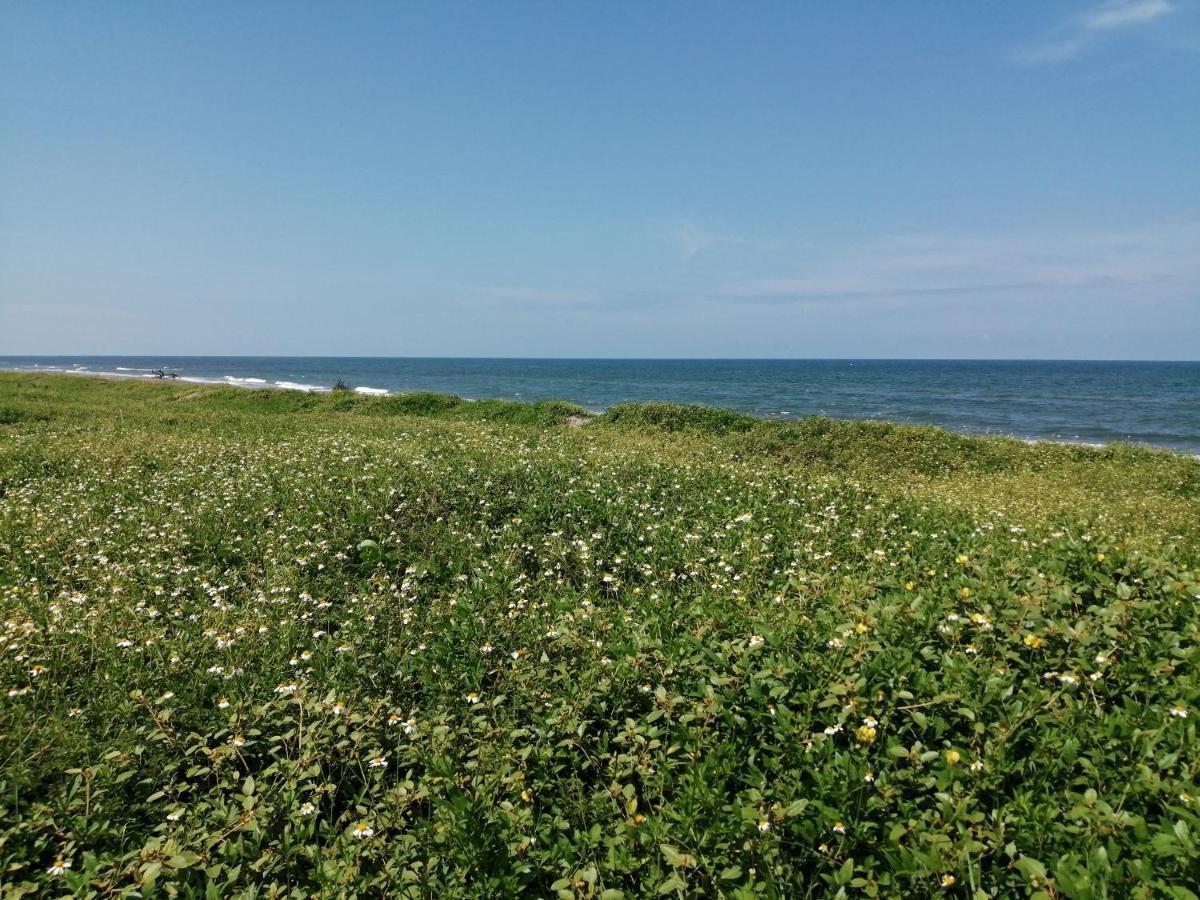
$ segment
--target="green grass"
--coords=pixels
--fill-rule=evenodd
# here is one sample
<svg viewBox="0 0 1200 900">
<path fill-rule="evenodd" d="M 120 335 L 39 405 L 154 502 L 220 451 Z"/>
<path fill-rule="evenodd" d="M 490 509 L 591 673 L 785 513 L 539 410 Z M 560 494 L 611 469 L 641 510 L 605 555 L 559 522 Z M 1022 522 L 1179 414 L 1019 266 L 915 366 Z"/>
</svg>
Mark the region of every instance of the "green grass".
<svg viewBox="0 0 1200 900">
<path fill-rule="evenodd" d="M 1200 460 L 1136 447 L 1087 448 L 963 437 L 935 429 L 811 419 L 787 425 L 699 407 L 622 406 L 594 418 L 568 403 L 519 404 L 422 394 L 375 398 L 0 373 L 0 896 L 558 896 L 569 897 L 730 896 L 1193 897 L 1200 875 L 1196 734 Z"/>
</svg>

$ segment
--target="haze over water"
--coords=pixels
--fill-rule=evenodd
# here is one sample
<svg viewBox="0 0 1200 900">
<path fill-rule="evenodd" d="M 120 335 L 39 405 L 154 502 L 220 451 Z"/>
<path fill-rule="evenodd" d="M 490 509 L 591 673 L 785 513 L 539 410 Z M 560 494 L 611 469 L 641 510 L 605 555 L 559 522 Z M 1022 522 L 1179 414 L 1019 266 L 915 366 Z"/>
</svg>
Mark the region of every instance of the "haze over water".
<svg viewBox="0 0 1200 900">
<path fill-rule="evenodd" d="M 187 381 L 327 391 L 339 378 L 364 393 L 422 391 L 446 392 L 474 399 L 567 399 L 597 411 L 625 402 L 697 403 L 740 410 L 762 417 L 795 419 L 811 415 L 936 425 L 960 432 L 1100 444 L 1123 441 L 1200 453 L 1200 362 L 865 360 L 634 360 L 441 358 L 10 356 L 0 358 L 0 369 L 109 373 L 132 378 L 154 378 L 149 370 L 161 367 Z"/>
</svg>

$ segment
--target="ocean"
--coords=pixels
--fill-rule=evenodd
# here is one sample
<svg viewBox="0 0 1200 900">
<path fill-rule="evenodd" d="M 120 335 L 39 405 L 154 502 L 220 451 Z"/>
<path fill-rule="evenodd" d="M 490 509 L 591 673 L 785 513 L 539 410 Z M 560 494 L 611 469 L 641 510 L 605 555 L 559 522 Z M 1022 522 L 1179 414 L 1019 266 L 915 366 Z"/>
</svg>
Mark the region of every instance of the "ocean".
<svg viewBox="0 0 1200 900">
<path fill-rule="evenodd" d="M 1121 441 L 1200 453 L 1200 362 L 876 360 L 685 360 L 261 357 L 0 356 L 0 369 L 23 371 L 68 371 L 153 379 L 153 368 L 177 373 L 182 381 L 318 391 L 327 390 L 339 379 L 363 393 L 430 391 L 453 393 L 467 398 L 566 399 L 597 411 L 619 403 L 656 401 L 724 407 L 774 419 L 795 419 L 811 415 L 936 425 L 959 432 L 1097 444 Z"/>
</svg>

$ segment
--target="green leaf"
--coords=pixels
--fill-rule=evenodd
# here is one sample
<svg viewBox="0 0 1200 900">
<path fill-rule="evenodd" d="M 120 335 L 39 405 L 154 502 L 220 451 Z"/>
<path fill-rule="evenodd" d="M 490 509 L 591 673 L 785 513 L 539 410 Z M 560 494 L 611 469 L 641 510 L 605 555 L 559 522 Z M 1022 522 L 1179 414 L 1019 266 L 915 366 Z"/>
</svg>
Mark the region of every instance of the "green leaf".
<svg viewBox="0 0 1200 900">
<path fill-rule="evenodd" d="M 661 895 L 670 893 L 674 891 L 682 891 L 686 889 L 686 882 L 682 879 L 678 873 L 672 873 L 669 877 L 659 884 L 657 888 L 657 893 Z"/>
<path fill-rule="evenodd" d="M 855 865 L 853 858 L 848 858 L 841 867 L 837 875 L 835 880 L 837 884 L 846 884 L 852 879 Z"/>
<path fill-rule="evenodd" d="M 787 806 L 784 810 L 784 816 L 789 817 L 793 817 L 798 815 L 804 811 L 809 805 L 808 799 L 798 799 Z"/>
<path fill-rule="evenodd" d="M 659 845 L 660 850 L 670 866 L 678 868 L 692 866 L 694 861 L 690 854 L 683 853 L 673 846 L 665 843 Z"/>
<path fill-rule="evenodd" d="M 1036 879 L 1040 882 L 1045 880 L 1047 873 L 1045 866 L 1039 861 L 1033 858 L 1023 856 L 1015 861 L 1014 865 L 1021 873 L 1027 881 L 1032 881 Z"/>
</svg>

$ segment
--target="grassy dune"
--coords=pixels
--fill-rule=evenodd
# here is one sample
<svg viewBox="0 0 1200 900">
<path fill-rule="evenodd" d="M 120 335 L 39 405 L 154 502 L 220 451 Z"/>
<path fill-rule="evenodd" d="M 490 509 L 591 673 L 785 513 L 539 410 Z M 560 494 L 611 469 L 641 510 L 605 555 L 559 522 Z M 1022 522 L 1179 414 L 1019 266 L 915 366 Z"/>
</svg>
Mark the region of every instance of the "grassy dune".
<svg viewBox="0 0 1200 900">
<path fill-rule="evenodd" d="M 169 897 L 376 896 L 729 896 L 1193 897 L 1200 875 L 1197 763 L 1200 460 L 1133 447 L 1087 448 L 957 436 L 937 429 L 809 420 L 785 426 L 708 408 L 621 406 L 593 419 L 569 403 L 470 402 L 429 394 L 382 398 L 0 374 L 0 895 Z"/>
</svg>

